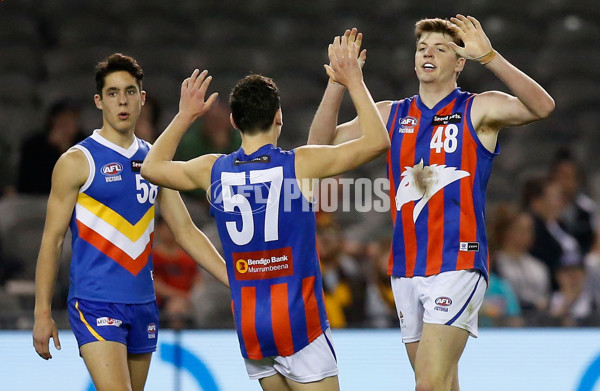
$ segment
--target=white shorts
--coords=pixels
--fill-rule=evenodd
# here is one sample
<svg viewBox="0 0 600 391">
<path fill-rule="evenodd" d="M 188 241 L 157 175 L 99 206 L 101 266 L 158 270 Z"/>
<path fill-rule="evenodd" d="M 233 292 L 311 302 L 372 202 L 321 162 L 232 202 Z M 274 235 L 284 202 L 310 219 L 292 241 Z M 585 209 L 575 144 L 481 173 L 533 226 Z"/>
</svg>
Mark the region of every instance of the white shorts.
<svg viewBox="0 0 600 391">
<path fill-rule="evenodd" d="M 481 306 L 487 286 L 485 279 L 479 271 L 473 270 L 459 270 L 446 272 L 426 277 L 391 277 L 391 284 L 401 329 L 402 339 L 405 344 L 421 340 L 423 323 L 450 325 L 466 330 L 475 338 L 478 334 L 478 312 Z"/>
<path fill-rule="evenodd" d="M 338 365 L 329 327 L 327 330 L 311 343 L 299 351 L 289 356 L 278 356 L 268 357 L 258 360 L 245 358 L 245 364 L 250 379 L 255 380 L 271 376 L 278 373 L 296 382 L 303 383 L 313 382 L 321 380 L 325 378 L 338 375 Z"/>
</svg>

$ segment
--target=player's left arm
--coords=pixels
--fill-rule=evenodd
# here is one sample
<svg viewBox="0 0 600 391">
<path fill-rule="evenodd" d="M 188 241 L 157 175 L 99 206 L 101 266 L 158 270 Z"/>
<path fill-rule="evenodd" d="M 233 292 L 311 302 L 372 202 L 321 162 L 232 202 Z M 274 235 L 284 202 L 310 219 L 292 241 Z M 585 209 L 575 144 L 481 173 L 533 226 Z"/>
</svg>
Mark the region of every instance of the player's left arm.
<svg viewBox="0 0 600 391">
<path fill-rule="evenodd" d="M 227 271 L 225 262 L 216 249 L 203 232 L 194 224 L 184 203 L 179 193 L 173 190 L 162 188 L 160 195 L 161 214 L 174 235 L 177 242 L 197 263 L 225 285 L 229 286 L 227 275 Z"/>
<path fill-rule="evenodd" d="M 479 21 L 475 17 L 459 15 L 450 19 L 455 25 L 459 36 L 463 41 L 465 46 L 461 47 L 451 42 L 449 44 L 456 53 L 462 57 L 479 62 L 491 71 L 507 86 L 514 96 L 498 91 L 490 91 L 479 94 L 474 100 L 472 108 L 472 117 L 476 130 L 480 128 L 498 130 L 504 127 L 523 125 L 549 116 L 554 109 L 555 105 L 554 101 L 547 91 L 534 80 L 509 62 L 494 50 Z"/>
</svg>

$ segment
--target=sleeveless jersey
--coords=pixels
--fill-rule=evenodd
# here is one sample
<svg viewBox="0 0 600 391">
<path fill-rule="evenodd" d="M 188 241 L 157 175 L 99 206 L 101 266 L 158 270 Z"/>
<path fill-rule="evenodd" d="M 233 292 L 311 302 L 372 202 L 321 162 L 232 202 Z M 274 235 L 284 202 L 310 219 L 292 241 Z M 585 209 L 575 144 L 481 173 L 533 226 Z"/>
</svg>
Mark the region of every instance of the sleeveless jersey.
<svg viewBox="0 0 600 391">
<path fill-rule="evenodd" d="M 488 246 L 485 229 L 485 191 L 491 171 L 493 159 L 499 152 L 499 146 L 493 154 L 482 145 L 472 125 L 470 111 L 474 96 L 457 88 L 430 110 L 416 96 L 393 102 L 387 125 L 392 147 L 387 154 L 387 171 L 390 184 L 390 196 L 392 217 L 394 224 L 393 240 L 388 270 L 389 275 L 400 277 L 427 276 L 447 271 L 473 269 L 480 270 L 487 280 L 488 270 Z"/>
<path fill-rule="evenodd" d="M 316 249 L 316 220 L 312 207 L 300 191 L 295 174 L 295 151 L 286 151 L 269 144 L 247 156 L 241 148 L 232 154 L 219 157 L 212 168 L 210 193 L 211 201 L 211 213 L 215 218 L 221 240 L 231 288 L 233 313 L 242 354 L 245 358 L 256 359 L 272 356 L 289 356 L 303 348 L 323 333 L 329 326 L 325 310 L 319 260 Z"/>
<path fill-rule="evenodd" d="M 78 298 L 106 302 L 133 304 L 147 303 L 155 300 L 152 273 L 152 245 L 154 226 L 154 204 L 158 191 L 158 187 L 148 182 L 140 176 L 140 167 L 150 147 L 148 143 L 137 138 L 128 149 L 121 148 L 100 136 L 97 131 L 73 147 L 85 153 L 91 171 L 86 182 L 80 189 L 70 224 L 72 235 L 72 258 L 71 262 L 69 299 Z"/>
</svg>

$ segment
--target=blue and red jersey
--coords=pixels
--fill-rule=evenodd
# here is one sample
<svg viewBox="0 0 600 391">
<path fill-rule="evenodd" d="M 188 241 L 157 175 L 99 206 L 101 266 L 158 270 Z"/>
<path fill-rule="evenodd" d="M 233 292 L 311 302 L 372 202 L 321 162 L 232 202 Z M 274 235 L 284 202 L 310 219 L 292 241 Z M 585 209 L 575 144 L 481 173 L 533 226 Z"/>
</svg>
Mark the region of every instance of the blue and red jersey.
<svg viewBox="0 0 600 391">
<path fill-rule="evenodd" d="M 149 144 L 136 138 L 128 149 L 121 148 L 101 136 L 96 130 L 92 135 L 73 147 L 84 153 L 88 161 L 90 171 L 87 181 L 80 189 L 70 224 L 72 235 L 72 256 L 70 270 L 70 282 L 69 299 L 76 298 L 105 302 L 129 304 L 140 304 L 155 301 L 155 295 L 152 277 L 152 244 L 154 228 L 154 206 L 158 188 L 141 177 L 140 172 L 141 165 L 149 149 Z"/>
<path fill-rule="evenodd" d="M 463 92 L 457 88 L 431 109 L 427 108 L 417 96 L 393 102 L 387 125 L 392 147 L 387 154 L 387 169 L 390 186 L 391 211 L 394 224 L 393 240 L 388 270 L 389 275 L 401 277 L 428 276 L 447 271 L 473 269 L 479 270 L 487 279 L 488 271 L 488 246 L 485 229 L 485 192 L 492 168 L 492 163 L 499 150 L 491 152 L 482 145 L 472 125 L 470 114 L 474 94 Z"/>
<path fill-rule="evenodd" d="M 295 174 L 295 152 L 282 150 L 269 143 L 248 156 L 241 148 L 232 154 L 219 157 L 214 163 L 211 174 L 211 214 L 215 217 L 225 257 L 231 289 L 233 313 L 242 355 L 252 360 L 272 356 L 289 356 L 300 350 L 321 335 L 329 326 L 325 311 L 320 267 L 316 246 L 316 221 L 312 206 L 301 193 Z"/>
</svg>

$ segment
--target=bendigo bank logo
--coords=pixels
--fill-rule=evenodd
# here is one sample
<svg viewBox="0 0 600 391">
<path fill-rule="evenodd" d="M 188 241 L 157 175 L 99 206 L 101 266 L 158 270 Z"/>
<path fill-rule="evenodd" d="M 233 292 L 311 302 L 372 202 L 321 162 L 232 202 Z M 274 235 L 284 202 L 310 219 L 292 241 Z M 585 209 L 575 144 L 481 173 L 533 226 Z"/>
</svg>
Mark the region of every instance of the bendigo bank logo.
<svg viewBox="0 0 600 391">
<path fill-rule="evenodd" d="M 240 273 L 246 273 L 248 270 L 248 264 L 245 259 L 240 259 L 235 262 L 236 270 Z"/>
<path fill-rule="evenodd" d="M 235 276 L 236 280 L 257 280 L 283 277 L 293 275 L 293 263 L 291 246 L 279 249 L 250 252 L 238 253 L 232 254 L 235 270 Z"/>
</svg>

